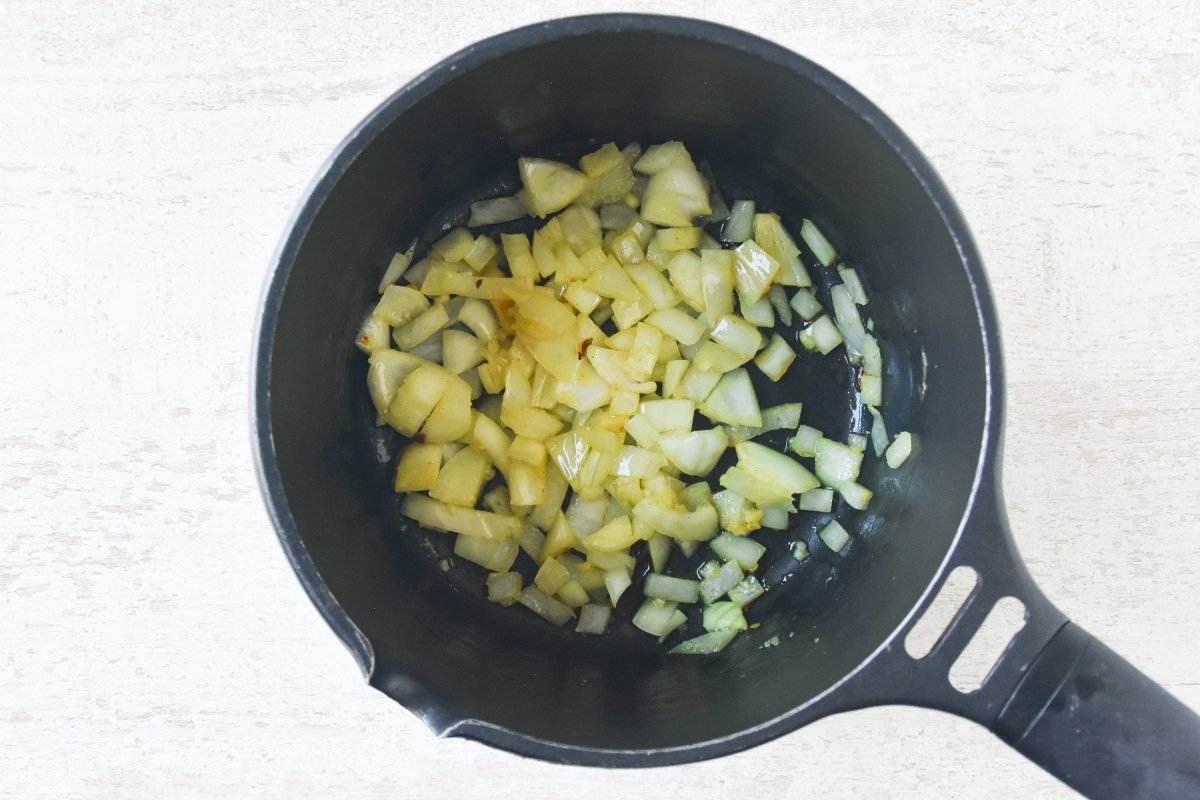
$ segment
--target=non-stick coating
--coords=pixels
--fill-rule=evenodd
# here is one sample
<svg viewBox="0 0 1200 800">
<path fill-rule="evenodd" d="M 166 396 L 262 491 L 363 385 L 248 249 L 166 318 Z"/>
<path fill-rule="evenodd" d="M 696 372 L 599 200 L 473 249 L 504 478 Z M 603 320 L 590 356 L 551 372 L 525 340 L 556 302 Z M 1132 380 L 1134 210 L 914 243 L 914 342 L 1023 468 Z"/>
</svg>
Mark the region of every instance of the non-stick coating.
<svg viewBox="0 0 1200 800">
<path fill-rule="evenodd" d="M 465 51 L 392 98 L 350 138 L 314 189 L 284 247 L 262 319 L 260 378 L 270 435 L 262 461 L 284 543 L 306 582 L 323 611 L 372 672 L 371 681 L 442 730 L 468 718 L 499 728 L 503 745 L 545 755 L 541 742 L 568 746 L 554 757 L 605 764 L 604 751 L 657 751 L 656 763 L 689 758 L 689 745 L 730 739 L 797 709 L 837 684 L 885 642 L 926 591 L 954 540 L 978 473 L 989 398 L 983 338 L 974 289 L 935 198 L 893 144 L 899 133 L 879 130 L 840 98 L 862 99 L 815 66 L 751 37 L 693 23 L 606 22 L 527 30 Z M 461 579 L 454 584 L 435 565 L 450 543 L 445 536 L 407 530 L 388 485 L 397 439 L 377 429 L 364 385 L 364 361 L 351 340 L 388 256 L 419 236 L 427 240 L 464 202 L 513 179 L 517 155 L 580 152 L 588 142 L 653 142 L 679 138 L 711 166 L 732 196 L 752 196 L 795 226 L 804 215 L 814 218 L 873 289 L 870 310 L 885 341 L 889 427 L 913 430 L 921 444 L 919 455 L 898 472 L 871 465 L 863 479 L 879 491 L 867 512 L 849 518 L 858 537 L 844 559 L 819 549 L 812 564 L 779 572 L 756 614 L 762 625 L 715 658 L 668 658 L 642 636 L 590 639 L 552 628 L 521 610 L 491 607 Z M 846 371 L 805 358 L 781 398 L 805 401 L 805 419 L 840 436 L 856 425 Z M 777 535 L 782 543 L 811 535 L 816 517 Z"/>
</svg>

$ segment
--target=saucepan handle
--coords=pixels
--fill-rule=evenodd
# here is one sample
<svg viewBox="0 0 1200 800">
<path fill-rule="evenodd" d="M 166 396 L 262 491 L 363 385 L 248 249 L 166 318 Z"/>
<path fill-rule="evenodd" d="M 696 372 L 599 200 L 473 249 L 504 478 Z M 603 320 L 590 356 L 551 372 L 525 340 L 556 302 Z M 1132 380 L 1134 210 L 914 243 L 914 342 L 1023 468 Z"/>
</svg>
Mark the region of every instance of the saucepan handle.
<svg viewBox="0 0 1200 800">
<path fill-rule="evenodd" d="M 1049 643 L 1025 675 L 991 729 L 1015 749 L 1086 796 L 1093 798 L 1171 798 L 1200 797 L 1200 716 L 1076 624 L 1067 623 Z"/>
<path fill-rule="evenodd" d="M 978 576 L 977 584 L 928 654 L 915 658 L 906 651 L 905 639 L 933 602 L 934 590 L 890 645 L 828 699 L 826 713 L 874 705 L 904 703 L 943 710 L 981 724 L 1037 764 L 1088 797 L 1098 800 L 1200 797 L 1200 716 L 1071 621 L 1041 594 L 1015 550 L 997 489 L 976 503 L 941 580 L 958 566 L 970 567 Z M 1013 598 L 1025 606 L 1025 620 L 978 689 L 963 692 L 950 681 L 951 669 L 991 612 L 1003 598 Z"/>
</svg>

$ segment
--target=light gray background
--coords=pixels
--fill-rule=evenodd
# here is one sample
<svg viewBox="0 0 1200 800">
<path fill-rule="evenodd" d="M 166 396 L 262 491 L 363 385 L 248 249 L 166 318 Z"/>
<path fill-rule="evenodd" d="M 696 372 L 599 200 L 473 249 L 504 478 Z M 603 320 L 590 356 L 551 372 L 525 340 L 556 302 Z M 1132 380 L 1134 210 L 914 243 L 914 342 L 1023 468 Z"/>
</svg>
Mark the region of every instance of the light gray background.
<svg viewBox="0 0 1200 800">
<path fill-rule="evenodd" d="M 292 4 L 203 0 L 113 3 L 0 0 L 0 630 L 0 792 L 10 797 L 809 797 L 1067 797 L 1071 793 L 971 724 L 925 710 L 886 707 L 827 720 L 750 752 L 705 764 L 638 772 L 573 769 L 534 763 L 463 741 L 437 741 L 408 713 L 368 688 L 291 575 L 262 508 L 252 471 L 247 419 L 248 346 L 263 272 L 295 201 L 328 152 L 363 115 L 423 68 L 475 39 L 525 23 L 574 11 L 620 10 L 603 4 L 410 2 Z M 957 2 L 914 4 L 725 2 L 712 18 L 770 37 L 834 70 L 882 106 L 926 152 L 960 201 L 987 261 L 1003 327 L 1009 382 L 1005 483 L 1014 532 L 1035 576 L 1064 610 L 1194 707 L 1200 705 L 1196 603 L 1200 582 L 1200 428 L 1196 425 L 1200 283 L 1197 173 L 1200 150 L 1200 9 L 1196 3 Z M 638 9 L 698 14 L 698 3 L 653 2 Z"/>
</svg>

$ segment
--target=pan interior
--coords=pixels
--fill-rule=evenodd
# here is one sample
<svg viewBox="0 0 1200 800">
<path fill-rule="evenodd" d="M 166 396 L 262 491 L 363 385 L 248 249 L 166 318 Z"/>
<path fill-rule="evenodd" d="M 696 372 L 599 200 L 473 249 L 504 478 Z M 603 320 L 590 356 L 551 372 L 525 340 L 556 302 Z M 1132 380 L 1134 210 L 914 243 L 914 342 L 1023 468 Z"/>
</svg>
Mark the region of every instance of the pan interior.
<svg viewBox="0 0 1200 800">
<path fill-rule="evenodd" d="M 537 739 L 597 749 L 637 750 L 678 747 L 736 734 L 804 704 L 845 676 L 886 640 L 924 591 L 949 548 L 969 497 L 980 453 L 987 399 L 983 342 L 972 289 L 954 239 L 922 184 L 877 129 L 820 85 L 822 72 L 746 49 L 669 32 L 603 31 L 515 48 L 479 66 L 465 64 L 420 99 L 397 98 L 365 132 L 374 136 L 328 193 L 310 201 L 314 216 L 291 265 L 276 323 L 269 372 L 270 422 L 283 491 L 300 539 L 332 593 L 374 648 L 375 684 L 436 722 L 475 718 Z M 460 216 L 467 201 L 511 190 L 518 155 L 575 156 L 604 141 L 652 143 L 677 138 L 711 165 L 728 198 L 749 197 L 782 216 L 795 235 L 801 217 L 813 218 L 866 281 L 886 363 L 887 427 L 915 432 L 921 449 L 897 472 L 870 458 L 862 481 L 878 491 L 867 512 L 839 515 L 858 536 L 841 556 L 813 544 L 814 558 L 800 566 L 785 555 L 797 537 L 812 541 L 821 517 L 801 515 L 795 530 L 761 535 L 781 557 L 768 572 L 770 590 L 750 616 L 762 625 L 713 658 L 667 658 L 646 635 L 628 629 L 596 639 L 553 628 L 520 609 L 500 609 L 481 599 L 482 572 L 470 565 L 446 575 L 436 564 L 453 546 L 447 535 L 410 530 L 388 485 L 400 438 L 377 427 L 364 383 L 365 363 L 352 338 L 389 255 L 417 238 L 426 243 Z M 762 397 L 763 404 L 801 399 L 805 421 L 841 438 L 861 425 L 846 363 L 802 355 L 783 383 Z"/>
</svg>

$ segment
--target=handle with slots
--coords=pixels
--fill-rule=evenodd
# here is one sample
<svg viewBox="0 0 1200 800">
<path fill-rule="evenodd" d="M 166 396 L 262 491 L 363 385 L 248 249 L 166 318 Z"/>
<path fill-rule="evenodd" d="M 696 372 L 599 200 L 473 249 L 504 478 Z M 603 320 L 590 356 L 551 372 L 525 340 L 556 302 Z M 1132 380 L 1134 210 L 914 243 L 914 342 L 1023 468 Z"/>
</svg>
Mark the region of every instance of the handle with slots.
<svg viewBox="0 0 1200 800">
<path fill-rule="evenodd" d="M 1063 615 L 1038 589 L 1016 552 L 998 494 L 977 502 L 960 542 L 943 571 L 943 580 L 958 565 L 970 566 L 978 575 L 978 583 L 928 654 L 917 659 L 905 651 L 904 638 L 937 595 L 932 592 L 888 648 L 842 687 L 830 712 L 883 704 L 905 703 L 946 711 L 982 724 L 1035 763 L 1086 796 L 1100 800 L 1200 797 L 1200 716 Z M 978 690 L 960 693 L 950 684 L 949 671 L 999 599 L 1013 596 L 1026 607 L 1026 619 Z"/>
</svg>

